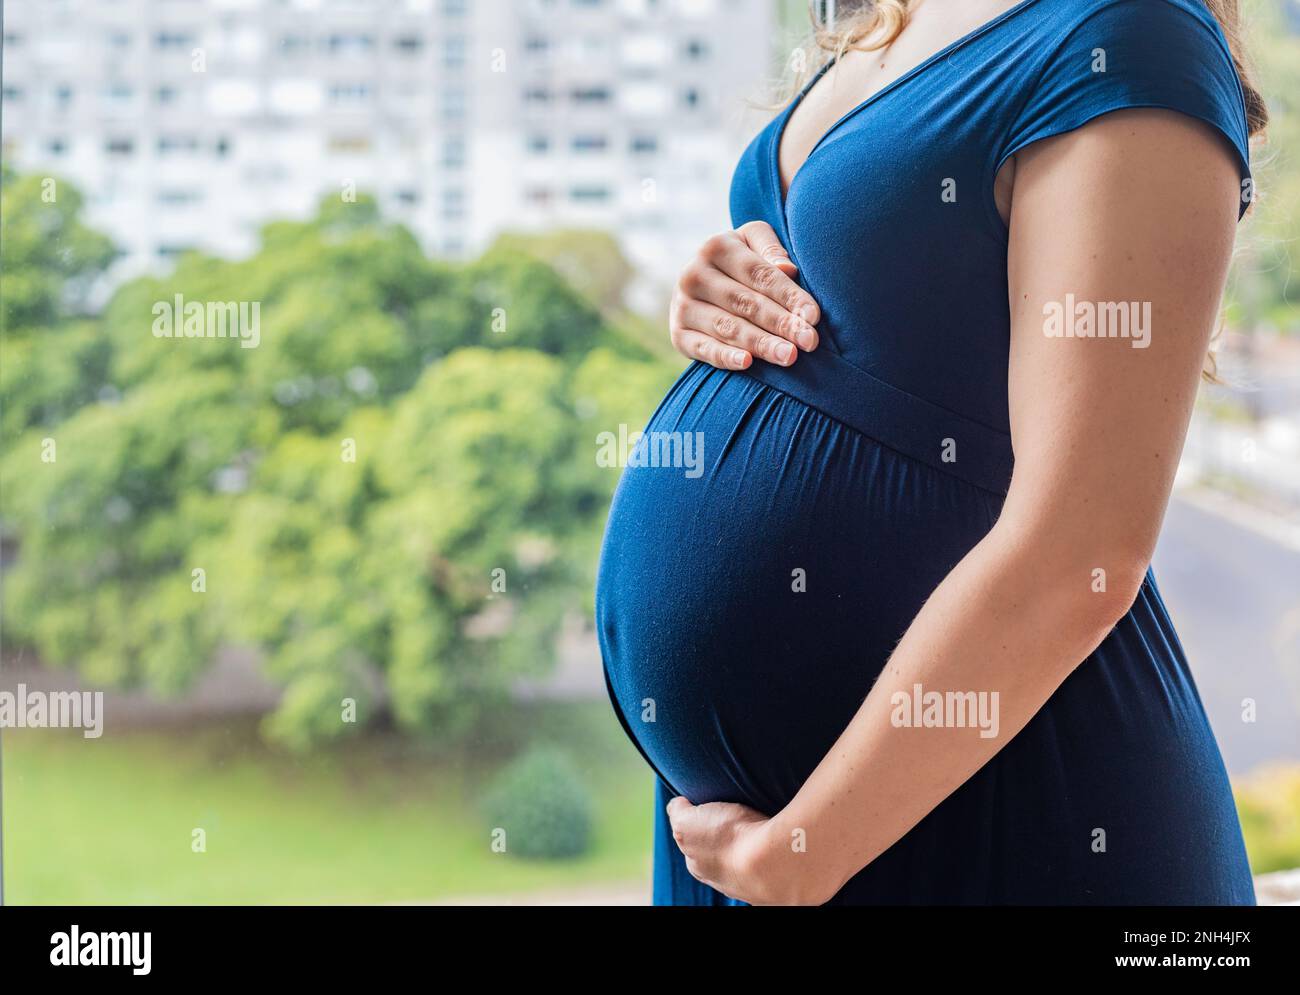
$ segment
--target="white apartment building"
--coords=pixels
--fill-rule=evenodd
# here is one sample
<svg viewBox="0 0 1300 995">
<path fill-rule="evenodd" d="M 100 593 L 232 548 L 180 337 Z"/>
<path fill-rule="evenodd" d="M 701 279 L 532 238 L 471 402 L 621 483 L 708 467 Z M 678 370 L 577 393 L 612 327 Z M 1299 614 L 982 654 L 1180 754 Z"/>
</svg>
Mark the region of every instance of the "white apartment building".
<svg viewBox="0 0 1300 995">
<path fill-rule="evenodd" d="M 734 160 L 763 118 L 746 103 L 763 97 L 771 68 L 776 15 L 774 0 L 4 0 L 2 137 L 6 160 L 20 169 L 65 177 L 86 193 L 88 221 L 111 235 L 124 252 L 116 277 L 162 268 L 190 247 L 236 258 L 255 251 L 259 226 L 275 217 L 308 217 L 322 196 L 352 189 L 375 193 L 387 215 L 408 224 L 431 254 L 462 258 L 482 250 L 499 231 L 585 226 L 616 232 L 630 257 L 654 280 L 668 280 L 705 236 L 727 224 L 727 191 Z"/>
</svg>

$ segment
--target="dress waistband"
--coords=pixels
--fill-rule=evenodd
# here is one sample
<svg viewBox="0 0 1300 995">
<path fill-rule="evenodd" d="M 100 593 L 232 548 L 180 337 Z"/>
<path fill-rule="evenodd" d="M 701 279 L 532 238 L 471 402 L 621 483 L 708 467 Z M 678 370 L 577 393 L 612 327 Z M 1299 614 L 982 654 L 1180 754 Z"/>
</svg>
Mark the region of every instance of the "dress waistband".
<svg viewBox="0 0 1300 995">
<path fill-rule="evenodd" d="M 810 353 L 801 353 L 792 367 L 782 367 L 759 360 L 743 373 L 787 394 L 885 446 L 995 494 L 1006 496 L 1013 467 L 1013 456 L 1010 436 L 885 383 L 850 363 L 824 346 Z"/>
</svg>

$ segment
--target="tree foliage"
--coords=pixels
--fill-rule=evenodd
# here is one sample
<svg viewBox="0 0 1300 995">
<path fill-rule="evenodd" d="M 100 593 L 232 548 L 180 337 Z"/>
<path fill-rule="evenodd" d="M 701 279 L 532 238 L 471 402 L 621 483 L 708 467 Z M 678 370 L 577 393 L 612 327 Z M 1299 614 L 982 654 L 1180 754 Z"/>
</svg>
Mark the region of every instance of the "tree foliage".
<svg viewBox="0 0 1300 995">
<path fill-rule="evenodd" d="M 385 714 L 406 731 L 455 732 L 522 678 L 546 672 L 563 617 L 589 609 L 595 554 L 616 471 L 596 466 L 596 434 L 621 422 L 642 422 L 674 372 L 608 323 L 597 307 L 536 256 L 504 245 L 463 266 L 427 259 L 408 230 L 385 222 L 371 201 L 325 201 L 313 221 L 268 224 L 258 254 L 239 262 L 188 254 L 166 278 L 144 277 L 121 287 L 93 320 L 69 312 L 67 290 L 45 277 L 52 257 L 63 258 L 62 283 L 92 281 L 109 263 L 101 241 L 77 222 L 78 200 L 66 187 L 56 207 L 41 201 L 31 180 L 6 178 L 5 281 L 3 520 L 21 550 L 7 576 L 4 619 L 10 641 L 29 645 L 48 663 L 75 667 L 93 681 L 171 691 L 188 687 L 224 643 L 253 647 L 285 693 L 265 729 L 293 746 L 346 734 Z M 183 302 L 257 302 L 261 329 L 255 349 L 232 337 L 159 338 L 152 331 L 155 307 Z"/>
<path fill-rule="evenodd" d="M 1229 284 L 1229 315 L 1230 322 L 1248 333 L 1262 326 L 1292 334 L 1300 333 L 1300 294 L 1294 276 L 1300 221 L 1300 15 L 1294 5 L 1260 1 L 1245 8 L 1249 49 L 1270 116 L 1267 132 L 1252 150 L 1252 164 L 1257 200 L 1238 237 L 1235 269 Z"/>
</svg>

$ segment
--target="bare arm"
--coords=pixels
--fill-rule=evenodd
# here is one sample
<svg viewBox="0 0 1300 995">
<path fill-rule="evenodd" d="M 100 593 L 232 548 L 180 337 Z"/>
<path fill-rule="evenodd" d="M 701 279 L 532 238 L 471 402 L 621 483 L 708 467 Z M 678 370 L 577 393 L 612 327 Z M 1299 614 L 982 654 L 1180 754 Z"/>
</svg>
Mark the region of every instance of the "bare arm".
<svg viewBox="0 0 1300 995">
<path fill-rule="evenodd" d="M 668 809 L 692 874 L 750 902 L 822 902 L 911 829 L 1017 734 L 1132 605 L 1153 553 L 1226 275 L 1235 230 L 1237 175 L 1234 159 L 1215 134 L 1190 118 L 1157 109 L 1114 112 L 1077 131 L 1033 145 L 1017 158 L 1008 264 L 1012 320 L 1009 403 L 1016 466 L 1008 498 L 997 524 L 936 589 L 914 620 L 857 714 L 790 804 L 771 820 L 739 815 L 740 806 L 694 806 L 679 798 Z M 890 697 L 919 683 L 927 690 L 998 691 L 1001 728 L 993 739 L 972 728 L 895 728 Z M 1045 303 L 1075 301 L 1152 303 L 1149 347 L 1134 348 L 1132 339 L 1049 338 L 1043 333 Z M 1096 569 L 1105 570 L 1106 592 L 1094 592 Z M 805 837 L 807 852 L 792 852 L 794 832 Z"/>
</svg>

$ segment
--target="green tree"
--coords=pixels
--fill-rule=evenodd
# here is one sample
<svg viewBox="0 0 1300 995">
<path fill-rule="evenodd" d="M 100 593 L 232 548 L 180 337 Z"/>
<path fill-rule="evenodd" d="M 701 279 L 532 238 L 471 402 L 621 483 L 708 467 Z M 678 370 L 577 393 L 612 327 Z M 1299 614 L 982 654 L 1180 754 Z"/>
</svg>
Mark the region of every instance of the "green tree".
<svg viewBox="0 0 1300 995">
<path fill-rule="evenodd" d="M 4 288 L 0 306 L 6 337 L 18 337 L 80 312 L 93 285 L 114 258 L 111 240 L 81 224 L 82 197 L 74 187 L 52 176 L 19 175 L 6 165 L 0 165 L 0 215 L 3 219 Z"/>
<path fill-rule="evenodd" d="M 607 232 L 581 229 L 559 229 L 538 233 L 504 233 L 494 242 L 493 249 L 516 255 L 527 256 L 545 264 L 565 279 L 576 292 L 608 314 L 620 313 L 626 305 L 625 296 L 635 274 L 633 268 L 624 257 L 614 236 Z"/>
<path fill-rule="evenodd" d="M 82 198 L 76 189 L 54 177 L 16 174 L 6 165 L 0 165 L 0 399 L 0 433 L 10 439 L 30 426 L 54 424 L 93 399 L 96 388 L 103 383 L 108 352 L 95 327 L 82 319 L 88 296 L 114 259 L 112 242 L 81 224 Z"/>
<path fill-rule="evenodd" d="M 1264 325 L 1291 334 L 1300 333 L 1300 302 L 1295 285 L 1293 258 L 1300 233 L 1300 103 L 1300 37 L 1281 3 L 1256 3 L 1247 8 L 1248 41 L 1270 116 L 1266 139 L 1252 151 L 1252 164 L 1258 199 L 1242 228 L 1229 293 L 1229 321 L 1248 334 Z"/>
<path fill-rule="evenodd" d="M 168 277 L 139 279 L 120 288 L 93 322 L 51 318 L 61 342 L 79 346 L 57 361 L 33 346 L 6 375 L 4 400 L 22 398 L 3 463 L 4 521 L 20 540 L 20 556 L 8 574 L 3 611 L 9 635 L 53 664 L 72 666 L 96 681 L 174 691 L 189 686 L 223 643 L 253 647 L 285 695 L 266 732 L 295 747 L 350 733 L 385 713 L 409 732 L 454 734 L 507 692 L 517 678 L 545 673 L 565 615 L 589 611 L 594 560 L 615 471 L 596 466 L 596 432 L 643 421 L 674 372 L 612 326 L 556 272 L 532 256 L 501 246 L 465 266 L 428 260 L 407 230 L 385 222 L 368 198 L 346 205 L 331 197 L 313 220 L 266 225 L 258 254 L 237 263 L 190 253 Z M 255 349 L 234 338 L 165 338 L 152 332 L 157 307 L 181 302 L 256 302 L 261 331 Z M 27 240 L 28 265 L 37 266 L 47 248 Z"/>
</svg>

